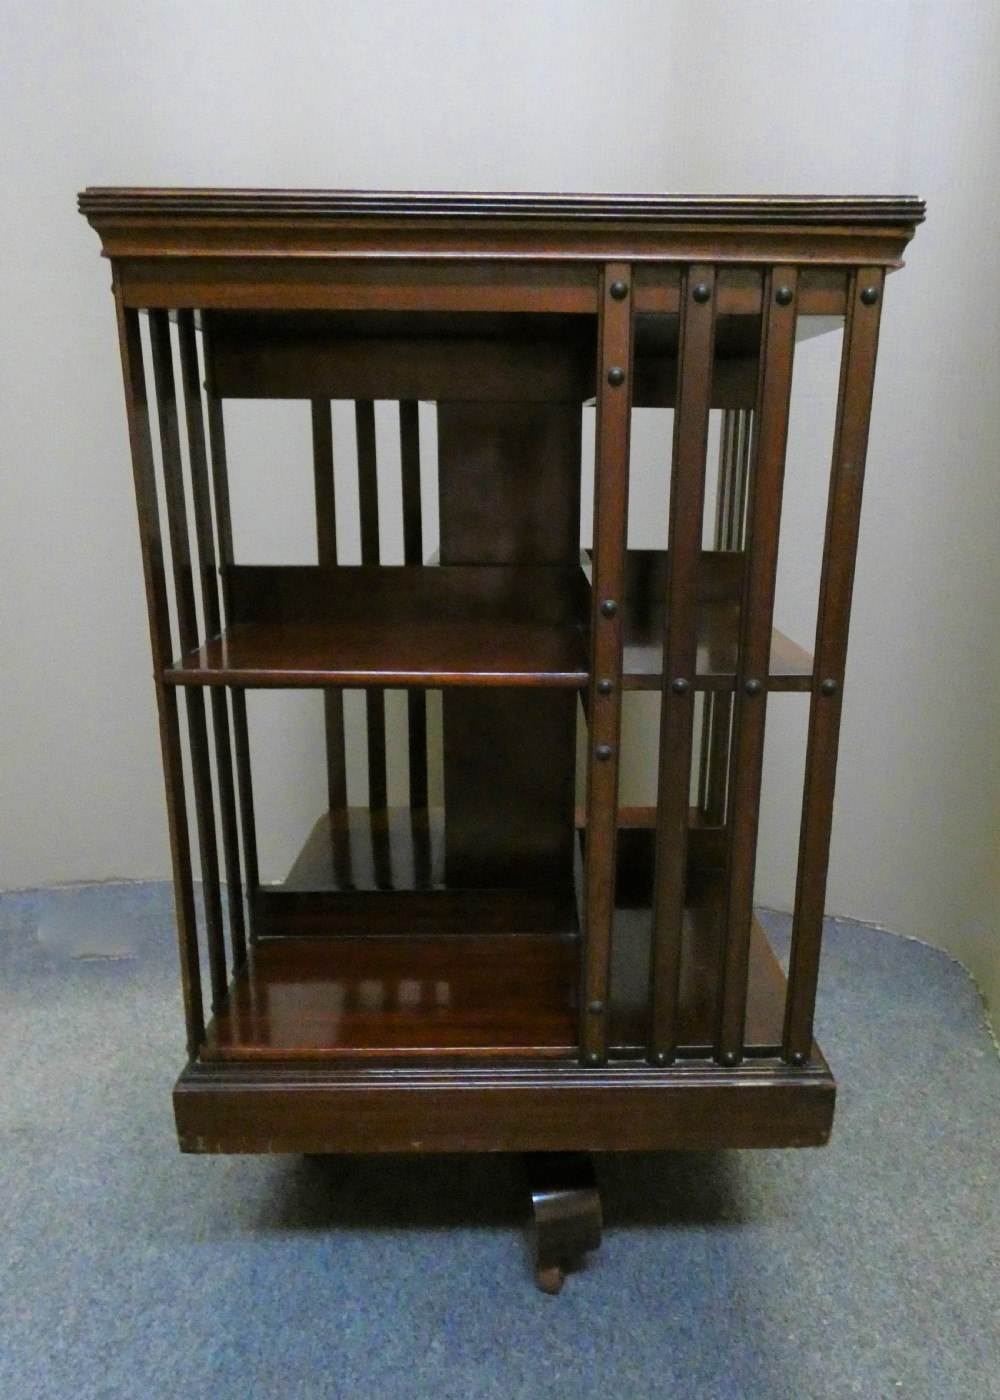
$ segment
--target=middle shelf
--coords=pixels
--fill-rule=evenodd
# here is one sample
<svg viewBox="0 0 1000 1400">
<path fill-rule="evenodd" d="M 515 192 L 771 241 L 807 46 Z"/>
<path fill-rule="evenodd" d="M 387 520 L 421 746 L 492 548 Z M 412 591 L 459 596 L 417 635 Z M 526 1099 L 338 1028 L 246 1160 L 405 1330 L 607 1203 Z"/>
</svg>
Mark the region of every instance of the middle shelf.
<svg viewBox="0 0 1000 1400">
<path fill-rule="evenodd" d="M 231 566 L 222 571 L 229 626 L 166 668 L 163 680 L 173 685 L 265 687 L 400 687 L 481 686 L 585 688 L 589 680 L 590 583 L 579 565 L 506 565 L 356 566 Z M 732 690 L 738 663 L 743 555 L 706 550 L 702 553 L 696 614 L 697 648 L 696 690 Z M 662 645 L 668 557 L 667 551 L 628 551 L 622 615 L 624 689 L 658 690 L 662 683 Z M 809 690 L 812 682 L 812 656 L 775 629 L 767 684 L 770 690 Z"/>
</svg>

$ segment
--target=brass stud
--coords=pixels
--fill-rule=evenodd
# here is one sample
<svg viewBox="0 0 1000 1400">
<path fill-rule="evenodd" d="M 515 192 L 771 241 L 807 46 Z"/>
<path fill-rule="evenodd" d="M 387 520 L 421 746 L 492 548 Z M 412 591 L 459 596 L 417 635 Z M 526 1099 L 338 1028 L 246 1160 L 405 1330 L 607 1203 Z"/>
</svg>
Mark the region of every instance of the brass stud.
<svg viewBox="0 0 1000 1400">
<path fill-rule="evenodd" d="M 741 1057 L 737 1051 L 730 1050 L 722 1053 L 719 1057 L 719 1063 L 724 1066 L 729 1068 L 737 1066 L 740 1062 Z"/>
<path fill-rule="evenodd" d="M 710 299 L 711 295 L 711 291 L 708 285 L 704 283 L 699 283 L 694 286 L 692 295 L 695 301 L 700 304 L 707 303 Z"/>
<path fill-rule="evenodd" d="M 599 1015 L 603 1013 L 604 1009 L 604 1003 L 600 1000 L 593 1000 L 587 1005 L 588 1012 L 594 1015 Z"/>
<path fill-rule="evenodd" d="M 584 1056 L 584 1063 L 589 1067 L 599 1067 L 602 1062 L 601 1056 L 596 1051 L 589 1051 Z"/>
<path fill-rule="evenodd" d="M 759 679 L 753 678 L 746 681 L 744 689 L 746 694 L 751 697 L 759 696 L 763 690 L 762 682 Z"/>
<path fill-rule="evenodd" d="M 620 366 L 614 366 L 609 369 L 607 377 L 608 383 L 613 387 L 619 387 L 624 383 L 625 377 L 625 372 Z"/>
<path fill-rule="evenodd" d="M 617 301 L 624 300 L 628 294 L 628 286 L 623 280 L 614 280 L 610 286 L 610 294 L 613 299 Z"/>
<path fill-rule="evenodd" d="M 601 604 L 601 611 L 604 617 L 609 618 L 613 618 L 617 612 L 617 603 L 612 599 L 605 599 Z"/>
<path fill-rule="evenodd" d="M 877 287 L 873 285 L 869 285 L 862 289 L 860 296 L 862 303 L 866 306 L 872 306 L 876 304 L 879 298 L 879 291 Z"/>
<path fill-rule="evenodd" d="M 672 1064 L 672 1058 L 668 1052 L 664 1051 L 656 1051 L 651 1055 L 650 1060 L 653 1065 L 659 1067 L 664 1067 Z"/>
<path fill-rule="evenodd" d="M 682 696 L 688 692 L 689 688 L 689 683 L 687 679 L 682 677 L 676 677 L 671 684 L 671 689 L 675 695 Z"/>
<path fill-rule="evenodd" d="M 776 290 L 775 295 L 775 299 L 778 305 L 783 306 L 787 306 L 793 301 L 793 293 L 791 287 L 785 284 L 781 284 Z"/>
<path fill-rule="evenodd" d="M 791 1053 L 788 1057 L 788 1062 L 795 1067 L 803 1067 L 807 1062 L 807 1057 L 803 1052 L 797 1051 Z"/>
<path fill-rule="evenodd" d="M 838 690 L 838 685 L 836 680 L 832 678 L 827 678 L 822 681 L 820 688 L 821 693 L 825 696 L 830 697 L 836 695 Z"/>
<path fill-rule="evenodd" d="M 600 695 L 610 695 L 613 691 L 613 682 L 607 678 L 601 678 L 597 683 L 597 690 Z"/>
<path fill-rule="evenodd" d="M 606 744 L 598 745 L 595 751 L 596 758 L 601 761 L 608 761 L 612 756 L 613 750 L 611 746 Z"/>
</svg>

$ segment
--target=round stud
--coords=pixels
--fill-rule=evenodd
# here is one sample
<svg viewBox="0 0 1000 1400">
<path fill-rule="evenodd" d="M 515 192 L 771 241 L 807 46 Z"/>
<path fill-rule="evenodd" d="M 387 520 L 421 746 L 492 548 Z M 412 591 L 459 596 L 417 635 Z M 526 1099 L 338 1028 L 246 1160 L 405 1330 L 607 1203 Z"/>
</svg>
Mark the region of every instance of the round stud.
<svg viewBox="0 0 1000 1400">
<path fill-rule="evenodd" d="M 656 1051 L 650 1057 L 650 1061 L 654 1066 L 661 1067 L 667 1066 L 672 1062 L 671 1057 L 666 1051 Z"/>
<path fill-rule="evenodd" d="M 671 684 L 672 691 L 675 695 L 682 696 L 688 692 L 689 688 L 689 682 L 684 677 L 678 677 L 673 680 Z"/>
<path fill-rule="evenodd" d="M 598 693 L 605 696 L 610 695 L 613 691 L 613 682 L 607 678 L 600 678 L 597 683 L 597 689 Z"/>
<path fill-rule="evenodd" d="M 621 301 L 625 299 L 628 294 L 628 286 L 623 280 L 614 280 L 609 287 L 611 297 L 617 301 Z"/>
<path fill-rule="evenodd" d="M 788 1062 L 795 1067 L 803 1067 L 807 1062 L 807 1058 L 805 1054 L 801 1052 L 793 1052 L 788 1057 Z"/>
<path fill-rule="evenodd" d="M 613 751 L 611 746 L 606 744 L 598 745 L 595 751 L 596 758 L 601 761 L 606 761 L 610 759 Z"/>
<path fill-rule="evenodd" d="M 759 679 L 753 678 L 746 681 L 744 689 L 746 694 L 751 697 L 759 696 L 763 690 L 762 682 Z"/>
<path fill-rule="evenodd" d="M 827 678 L 822 681 L 820 688 L 822 695 L 829 697 L 837 694 L 838 688 L 836 680 L 832 678 Z"/>
<path fill-rule="evenodd" d="M 604 1003 L 600 1000 L 594 1000 L 588 1003 L 588 1012 L 594 1015 L 599 1015 L 603 1013 L 604 1009 Z"/>
<path fill-rule="evenodd" d="M 782 284 L 776 289 L 775 296 L 775 300 L 779 306 L 787 306 L 793 301 L 793 293 L 791 288 L 787 284 Z"/>
<path fill-rule="evenodd" d="M 869 285 L 862 289 L 860 296 L 862 303 L 866 306 L 872 306 L 876 304 L 879 298 L 879 291 L 877 287 L 873 285 Z"/>
<path fill-rule="evenodd" d="M 719 1058 L 719 1063 L 726 1067 L 734 1067 L 740 1063 L 740 1055 L 735 1051 L 730 1050 L 722 1053 Z"/>
<path fill-rule="evenodd" d="M 614 366 L 609 369 L 607 377 L 608 383 L 613 387 L 619 387 L 624 383 L 625 377 L 625 371 L 619 366 Z"/>
<path fill-rule="evenodd" d="M 597 1052 L 591 1051 L 584 1054 L 584 1064 L 589 1067 L 598 1067 L 602 1062 L 601 1057 Z"/>
<path fill-rule="evenodd" d="M 711 296 L 711 291 L 708 285 L 704 283 L 699 283 L 694 286 L 692 295 L 695 301 L 700 304 L 707 303 Z"/>
<path fill-rule="evenodd" d="M 612 599 L 605 599 L 601 604 L 601 611 L 603 616 L 607 618 L 613 618 L 617 612 L 617 603 Z"/>
</svg>

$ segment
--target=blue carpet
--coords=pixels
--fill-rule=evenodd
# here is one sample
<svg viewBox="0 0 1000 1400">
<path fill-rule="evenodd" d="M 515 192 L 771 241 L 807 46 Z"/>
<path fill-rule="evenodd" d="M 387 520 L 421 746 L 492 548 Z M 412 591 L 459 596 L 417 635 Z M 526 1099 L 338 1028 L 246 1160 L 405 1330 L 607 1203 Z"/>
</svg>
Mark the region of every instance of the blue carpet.
<svg viewBox="0 0 1000 1400">
<path fill-rule="evenodd" d="M 828 925 L 817 1034 L 841 1084 L 833 1144 L 823 1151 L 606 1156 L 597 1160 L 607 1227 L 603 1247 L 555 1300 L 535 1291 L 528 1257 L 520 1163 L 510 1158 L 183 1158 L 175 1147 L 169 1093 L 184 1056 L 168 888 L 152 884 L 95 886 L 0 896 L 3 1279 L 0 1294 L 0 1395 L 6 1400 L 129 1396 L 253 1400 L 257 1397 L 624 1398 L 843 1400 L 844 1396 L 992 1400 L 1000 1395 L 1000 1275 L 996 1231 L 1000 1210 L 1000 1068 L 974 987 L 963 969 L 935 950 L 844 921 Z M 787 942 L 787 919 L 766 916 L 775 944 Z"/>
</svg>

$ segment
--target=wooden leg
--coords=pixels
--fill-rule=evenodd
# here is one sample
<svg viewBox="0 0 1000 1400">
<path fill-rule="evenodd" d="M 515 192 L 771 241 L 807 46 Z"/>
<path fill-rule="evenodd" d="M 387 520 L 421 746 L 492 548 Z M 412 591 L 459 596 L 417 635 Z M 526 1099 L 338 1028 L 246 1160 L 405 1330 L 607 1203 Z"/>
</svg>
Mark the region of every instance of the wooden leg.
<svg viewBox="0 0 1000 1400">
<path fill-rule="evenodd" d="M 535 1276 L 539 1290 L 549 1294 L 559 1294 L 567 1272 L 579 1267 L 586 1251 L 598 1249 L 601 1241 L 602 1218 L 600 1201 L 591 1158 L 585 1153 L 538 1153 L 525 1158 L 533 1207 Z"/>
</svg>

